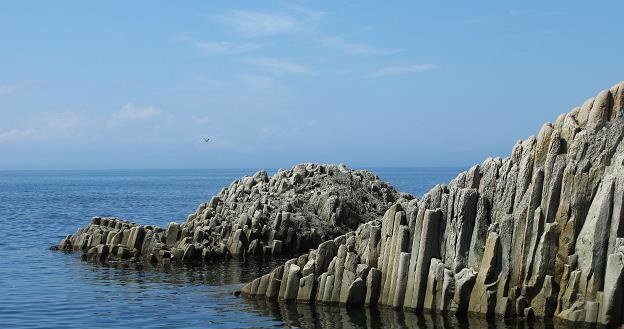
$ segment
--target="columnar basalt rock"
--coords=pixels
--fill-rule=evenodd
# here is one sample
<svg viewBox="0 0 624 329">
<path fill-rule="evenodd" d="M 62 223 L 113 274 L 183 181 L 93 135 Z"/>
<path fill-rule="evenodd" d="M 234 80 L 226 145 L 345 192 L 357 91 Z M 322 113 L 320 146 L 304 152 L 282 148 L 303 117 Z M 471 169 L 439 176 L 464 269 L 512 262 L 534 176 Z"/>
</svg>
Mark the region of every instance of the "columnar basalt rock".
<svg viewBox="0 0 624 329">
<path fill-rule="evenodd" d="M 623 324 L 624 300 L 624 96 L 624 81 L 590 99 L 581 106 L 543 126 L 537 136 L 517 143 L 508 158 L 490 158 L 460 174 L 447 185 L 437 185 L 419 200 L 401 199 L 386 211 L 384 216 L 362 225 L 353 233 L 333 240 L 338 251 L 331 261 L 316 265 L 312 278 L 305 277 L 305 285 L 314 278 L 318 284 L 313 288 L 317 303 L 361 303 L 361 293 L 367 306 L 378 304 L 411 309 L 463 314 L 472 312 L 505 317 L 556 317 L 571 321 L 595 322 L 615 326 Z M 367 269 L 354 276 L 353 269 L 364 265 Z M 357 299 L 339 298 L 349 295 L 353 289 Z M 264 298 L 261 294 L 246 294 Z"/>
<path fill-rule="evenodd" d="M 166 264 L 172 262 L 194 263 L 232 257 L 267 257 L 297 255 L 320 246 L 313 262 L 306 269 L 305 264 L 298 264 L 305 273 L 311 268 L 315 279 L 325 270 L 339 248 L 331 239 L 353 231 L 360 225 L 383 215 L 390 205 L 400 200 L 410 200 L 414 198 L 408 194 L 400 193 L 377 176 L 365 170 L 352 170 L 343 165 L 300 164 L 289 170 L 280 170 L 270 178 L 266 171 L 260 171 L 251 177 L 244 177 L 235 181 L 208 202 L 200 204 L 195 213 L 189 215 L 185 224 L 171 223 L 164 229 L 158 227 L 138 225 L 121 219 L 108 217 L 94 217 L 90 224 L 62 240 L 58 249 L 70 251 L 83 251 L 84 258 L 98 261 L 121 260 L 147 261 Z M 300 300 L 313 298 L 310 291 L 315 284 L 302 285 Z M 375 260 L 378 256 L 372 251 L 366 256 Z M 266 286 L 259 291 L 275 293 Z M 288 275 L 290 268 L 286 267 L 282 275 Z M 372 238 L 373 242 L 380 237 L 376 232 Z M 264 283 L 276 285 L 267 278 Z M 280 275 L 273 280 L 282 280 Z"/>
</svg>

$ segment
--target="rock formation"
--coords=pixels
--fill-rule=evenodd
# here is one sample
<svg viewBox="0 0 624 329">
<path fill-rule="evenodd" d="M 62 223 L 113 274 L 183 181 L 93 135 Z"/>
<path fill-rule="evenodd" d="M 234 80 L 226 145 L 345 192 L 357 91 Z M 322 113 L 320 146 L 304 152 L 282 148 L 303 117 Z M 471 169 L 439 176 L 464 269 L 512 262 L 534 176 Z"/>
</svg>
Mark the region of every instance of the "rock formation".
<svg viewBox="0 0 624 329">
<path fill-rule="evenodd" d="M 598 94 L 570 112 L 543 126 L 538 135 L 517 143 L 508 158 L 490 158 L 460 174 L 447 185 L 437 185 L 420 200 L 399 199 L 382 217 L 359 226 L 356 231 L 328 240 L 306 254 L 290 260 L 270 273 L 247 284 L 242 291 L 247 295 L 307 303 L 380 304 L 400 308 L 462 314 L 470 312 L 507 317 L 556 317 L 572 321 L 595 322 L 616 326 L 622 324 L 624 308 L 624 151 L 624 82 Z"/>
<path fill-rule="evenodd" d="M 121 219 L 94 217 L 89 225 L 68 236 L 60 242 L 59 249 L 69 251 L 82 251 L 84 258 L 97 261 L 118 260 L 143 260 L 166 264 L 172 261 L 190 263 L 236 256 L 243 257 L 252 256 L 295 255 L 316 247 L 324 240 L 331 239 L 357 228 L 359 224 L 370 221 L 384 213 L 391 204 L 403 198 L 412 199 L 410 195 L 397 193 L 394 188 L 381 180 L 376 175 L 364 170 L 350 170 L 343 165 L 300 164 L 289 170 L 281 170 L 271 177 L 264 171 L 260 171 L 252 177 L 245 177 L 232 183 L 209 201 L 200 205 L 195 213 L 191 214 L 184 224 L 170 223 L 165 230 L 159 227 L 138 225 Z"/>
</svg>

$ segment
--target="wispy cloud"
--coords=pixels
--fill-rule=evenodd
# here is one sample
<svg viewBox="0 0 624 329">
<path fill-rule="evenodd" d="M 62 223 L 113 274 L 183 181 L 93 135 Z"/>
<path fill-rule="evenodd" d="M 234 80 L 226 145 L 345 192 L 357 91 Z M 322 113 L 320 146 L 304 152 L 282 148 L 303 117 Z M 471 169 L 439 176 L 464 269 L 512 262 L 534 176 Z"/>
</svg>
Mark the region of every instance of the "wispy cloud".
<svg viewBox="0 0 624 329">
<path fill-rule="evenodd" d="M 238 32 L 250 36 L 265 36 L 291 34 L 297 33 L 305 30 L 305 24 L 301 21 L 291 16 L 280 14 L 252 11 L 232 11 L 230 13 L 218 16 L 220 20 L 233 27 Z"/>
<path fill-rule="evenodd" d="M 67 112 L 38 113 L 29 118 L 18 127 L 0 133 L 0 143 L 31 141 L 41 141 L 68 138 L 74 138 L 84 132 L 90 131 L 92 127 L 87 119 L 81 114 L 76 112 L 66 111 Z"/>
<path fill-rule="evenodd" d="M 125 105 L 119 110 L 113 113 L 109 122 L 110 125 L 115 125 L 127 122 L 131 122 L 142 121 L 150 119 L 155 117 L 161 114 L 161 110 L 155 107 L 151 106 L 140 107 L 130 103 Z"/>
<path fill-rule="evenodd" d="M 4 96 L 16 93 L 18 90 L 19 89 L 15 86 L 5 85 L 0 85 L 0 96 Z"/>
<path fill-rule="evenodd" d="M 369 77 L 380 77 L 401 75 L 418 73 L 432 70 L 436 69 L 439 65 L 431 64 L 414 64 L 416 65 L 397 66 L 393 66 L 382 68 L 370 74 Z"/>
<path fill-rule="evenodd" d="M 297 4 L 291 3 L 286 3 L 285 6 L 293 12 L 301 14 L 312 20 L 319 20 L 323 18 L 327 13 L 327 12 L 315 10 L 310 9 Z"/>
<path fill-rule="evenodd" d="M 151 106 L 141 107 L 131 104 L 127 104 L 115 112 L 107 115 L 97 115 L 87 112 L 75 112 L 71 111 L 61 112 L 46 112 L 34 113 L 23 118 L 20 122 L 16 122 L 12 128 L 4 131 L 0 130 L 0 144 L 66 141 L 73 143 L 98 142 L 104 136 L 115 138 L 122 135 L 143 138 L 153 132 L 164 131 L 169 131 L 179 123 L 174 114 L 169 114 Z M 120 128 L 130 126 L 138 129 L 127 129 L 123 133 Z"/>
<path fill-rule="evenodd" d="M 331 37 L 324 37 L 318 38 L 318 41 L 325 46 L 338 49 L 352 55 L 381 55 L 392 54 L 397 53 L 403 51 L 402 49 L 382 49 L 370 46 L 370 45 L 362 43 L 356 43 L 348 41 L 341 37 L 333 36 Z"/>
<path fill-rule="evenodd" d="M 253 57 L 245 59 L 246 62 L 269 70 L 275 73 L 282 73 L 312 76 L 318 75 L 320 73 L 318 71 L 308 65 L 295 63 L 285 60 L 270 58 L 256 57 Z"/>
<path fill-rule="evenodd" d="M 264 45 L 258 44 L 246 43 L 224 42 L 198 41 L 193 44 L 205 54 L 210 55 L 225 55 L 240 54 L 250 52 L 264 47 Z"/>
<path fill-rule="evenodd" d="M 36 137 L 36 133 L 34 129 L 12 129 L 4 132 L 0 132 L 0 144 L 5 143 L 16 141 L 31 140 Z"/>
<path fill-rule="evenodd" d="M 325 17 L 326 12 L 306 8 L 296 4 L 286 3 L 285 7 L 289 10 L 285 13 L 254 11 L 243 11 L 239 10 L 219 15 L 211 16 L 231 27 L 234 31 L 247 37 L 265 37 L 283 35 L 295 35 L 305 41 L 313 42 L 325 47 L 336 49 L 351 55 L 383 55 L 399 53 L 405 50 L 398 48 L 386 49 L 377 47 L 364 43 L 350 41 L 340 36 L 326 35 L 318 30 L 316 26 L 317 22 Z M 225 42 L 194 42 L 197 47 L 201 48 L 209 54 L 221 55 L 226 54 L 238 54 L 252 51 L 264 47 L 264 45 L 256 44 Z"/>
<path fill-rule="evenodd" d="M 252 43 L 221 41 L 203 41 L 188 35 L 182 34 L 176 36 L 176 40 L 193 46 L 197 48 L 207 55 L 216 56 L 240 54 L 254 51 L 266 47 L 266 44 Z"/>
</svg>

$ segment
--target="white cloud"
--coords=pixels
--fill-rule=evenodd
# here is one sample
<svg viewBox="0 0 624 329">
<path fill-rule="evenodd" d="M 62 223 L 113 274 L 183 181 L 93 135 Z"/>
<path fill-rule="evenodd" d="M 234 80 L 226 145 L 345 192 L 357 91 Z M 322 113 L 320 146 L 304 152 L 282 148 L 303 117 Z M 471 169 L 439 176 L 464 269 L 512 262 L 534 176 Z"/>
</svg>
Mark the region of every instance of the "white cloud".
<svg viewBox="0 0 624 329">
<path fill-rule="evenodd" d="M 35 130 L 31 129 L 14 129 L 4 132 L 0 132 L 0 144 L 10 142 L 16 141 L 31 140 L 36 138 L 36 134 Z"/>
<path fill-rule="evenodd" d="M 245 43 L 222 42 L 200 41 L 194 43 L 195 46 L 203 51 L 206 55 L 225 55 L 238 54 L 250 52 L 264 47 L 264 45 Z"/>
<path fill-rule="evenodd" d="M 285 15 L 253 11 L 233 11 L 224 15 L 218 16 L 221 20 L 234 28 L 237 32 L 251 36 L 264 36 L 290 34 L 297 33 L 305 30 L 304 23 L 293 17 Z"/>
<path fill-rule="evenodd" d="M 370 74 L 369 77 L 377 77 L 392 76 L 410 74 L 428 71 L 432 70 L 437 68 L 438 66 L 434 64 L 414 64 L 416 65 L 398 66 L 394 66 L 382 68 Z"/>
<path fill-rule="evenodd" d="M 392 54 L 397 53 L 403 51 L 402 49 L 379 49 L 371 46 L 367 44 L 350 42 L 340 37 L 332 36 L 334 37 L 329 37 L 319 38 L 319 42 L 325 46 L 335 48 L 343 51 L 349 54 L 356 55 L 381 55 Z"/>
<path fill-rule="evenodd" d="M 282 73 L 302 75 L 310 76 L 314 76 L 319 74 L 317 70 L 307 65 L 294 63 L 289 61 L 279 59 L 269 58 L 252 57 L 245 60 L 246 62 L 272 71 L 275 73 Z"/>
<path fill-rule="evenodd" d="M 27 141 L 38 141 L 59 139 L 68 138 L 72 138 L 78 135 L 82 132 L 90 130 L 88 126 L 89 122 L 79 113 L 67 111 L 68 112 L 40 113 L 34 115 L 28 119 L 19 127 L 8 131 L 0 132 L 0 143 Z"/>
<path fill-rule="evenodd" d="M 126 122 L 138 121 L 142 121 L 150 119 L 155 117 L 161 114 L 160 109 L 152 106 L 140 107 L 130 103 L 125 105 L 118 111 L 113 113 L 110 121 L 109 122 L 111 125 L 115 125 Z"/>
<path fill-rule="evenodd" d="M 18 88 L 14 86 L 4 85 L 0 85 L 0 96 L 4 96 L 16 93 L 18 90 Z"/>
</svg>

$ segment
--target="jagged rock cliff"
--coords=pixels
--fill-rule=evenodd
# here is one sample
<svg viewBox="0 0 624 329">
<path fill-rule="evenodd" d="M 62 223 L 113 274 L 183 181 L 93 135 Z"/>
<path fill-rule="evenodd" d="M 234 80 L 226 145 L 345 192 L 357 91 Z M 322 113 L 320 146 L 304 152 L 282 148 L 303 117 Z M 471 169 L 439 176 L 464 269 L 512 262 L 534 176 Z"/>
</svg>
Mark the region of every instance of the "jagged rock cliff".
<svg viewBox="0 0 624 329">
<path fill-rule="evenodd" d="M 394 188 L 381 180 L 376 175 L 364 170 L 351 170 L 343 165 L 300 164 L 289 170 L 281 170 L 269 178 L 267 171 L 260 171 L 252 177 L 245 177 L 235 181 L 208 202 L 202 204 L 183 224 L 171 223 L 164 229 L 154 226 L 143 226 L 116 218 L 93 218 L 90 224 L 62 240 L 59 245 L 60 250 L 84 251 L 83 257 L 91 260 L 104 261 L 114 259 L 146 260 L 165 264 L 172 261 L 197 262 L 234 256 L 247 256 L 288 255 L 299 254 L 317 246 L 321 242 L 335 237 L 357 228 L 359 224 L 367 222 L 383 214 L 391 204 L 402 198 L 411 199 L 410 195 L 396 192 Z"/>
<path fill-rule="evenodd" d="M 243 294 L 301 302 L 360 304 L 380 304 L 411 309 L 462 314 L 470 312 L 509 317 L 557 317 L 568 320 L 618 325 L 622 323 L 624 291 L 624 123 L 624 82 L 588 100 L 581 106 L 543 126 L 537 136 L 517 143 L 508 158 L 490 158 L 459 175 L 447 185 L 437 185 L 420 200 L 400 200 L 380 218 L 362 225 L 355 231 L 325 242 L 307 254 L 290 260 L 270 273 L 247 284 L 243 289 Z"/>
</svg>

